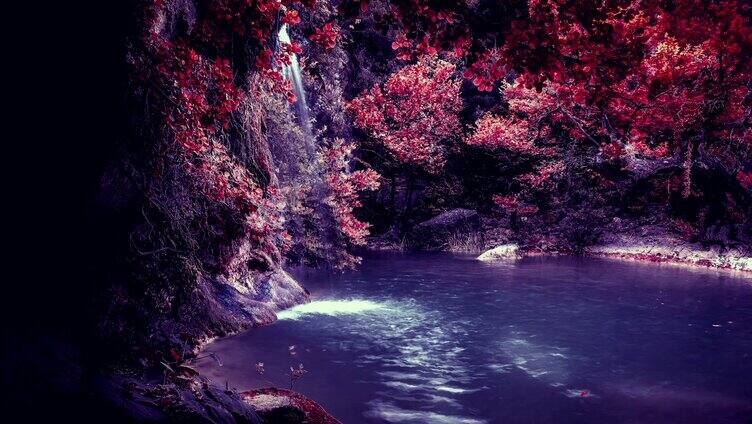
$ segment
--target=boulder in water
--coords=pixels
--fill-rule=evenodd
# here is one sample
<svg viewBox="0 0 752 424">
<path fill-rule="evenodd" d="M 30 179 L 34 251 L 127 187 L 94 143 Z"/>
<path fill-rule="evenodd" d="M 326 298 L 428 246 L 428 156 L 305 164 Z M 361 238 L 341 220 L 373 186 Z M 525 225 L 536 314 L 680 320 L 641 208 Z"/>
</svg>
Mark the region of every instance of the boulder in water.
<svg viewBox="0 0 752 424">
<path fill-rule="evenodd" d="M 518 258 L 518 246 L 515 244 L 505 244 L 486 251 L 476 258 L 479 260 L 484 261 L 510 260 L 514 260 Z"/>
</svg>

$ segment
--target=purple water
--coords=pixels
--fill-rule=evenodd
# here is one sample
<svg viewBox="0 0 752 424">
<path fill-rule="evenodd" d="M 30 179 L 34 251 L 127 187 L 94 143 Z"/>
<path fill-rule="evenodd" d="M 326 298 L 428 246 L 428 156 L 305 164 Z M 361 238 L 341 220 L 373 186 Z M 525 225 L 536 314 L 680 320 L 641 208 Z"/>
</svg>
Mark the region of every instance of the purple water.
<svg viewBox="0 0 752 424">
<path fill-rule="evenodd" d="M 752 418 L 752 280 L 729 274 L 592 259 L 566 258 L 527 259 L 511 264 L 486 264 L 465 256 L 445 254 L 368 254 L 359 270 L 340 275 L 323 272 L 301 272 L 297 276 L 312 293 L 314 303 L 281 313 L 279 322 L 210 344 L 205 351 L 217 353 L 223 366 L 208 358 L 197 362 L 201 371 L 215 381 L 241 390 L 272 385 L 289 387 L 290 366 L 301 364 L 310 372 L 294 383 L 294 389 L 314 399 L 345 423 L 492 423 L 507 422 L 628 423 L 749 422 Z M 253 365 L 264 362 L 263 376 Z"/>
</svg>

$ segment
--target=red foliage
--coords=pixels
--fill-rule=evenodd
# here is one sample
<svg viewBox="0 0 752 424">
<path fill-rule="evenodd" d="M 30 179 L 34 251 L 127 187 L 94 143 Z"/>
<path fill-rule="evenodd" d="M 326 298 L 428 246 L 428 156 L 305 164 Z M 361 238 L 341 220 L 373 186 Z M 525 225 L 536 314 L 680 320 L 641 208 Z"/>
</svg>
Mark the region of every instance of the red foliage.
<svg viewBox="0 0 752 424">
<path fill-rule="evenodd" d="M 508 71 L 502 58 L 502 53 L 498 48 L 494 48 L 487 51 L 483 54 L 472 65 L 468 67 L 464 74 L 465 78 L 471 80 L 478 90 L 490 92 L 494 88 L 494 83 L 504 78 Z"/>
<path fill-rule="evenodd" d="M 374 138 L 381 142 L 398 161 L 410 164 L 420 165 L 430 172 L 435 172 L 444 165 L 444 150 L 440 142 L 459 136 L 461 129 L 458 115 L 462 108 L 462 101 L 459 95 L 460 83 L 454 76 L 456 66 L 448 62 L 424 59 L 413 65 L 402 68 L 388 79 L 383 88 L 377 85 L 348 104 L 348 109 L 355 117 L 355 125 L 365 130 Z"/>
<path fill-rule="evenodd" d="M 276 54 L 264 46 L 272 35 L 273 24 L 282 6 L 288 6 L 297 1 L 259 0 L 215 0 L 206 2 L 205 12 L 200 15 L 193 32 L 176 36 L 165 29 L 165 23 L 172 12 L 167 2 L 155 1 L 144 12 L 144 33 L 131 58 L 136 81 L 159 93 L 160 104 L 157 108 L 164 123 L 166 145 L 160 147 L 161 154 L 169 154 L 178 160 L 197 196 L 213 206 L 222 207 L 234 214 L 243 228 L 243 235 L 274 256 L 289 245 L 289 236 L 283 230 L 282 212 L 284 205 L 280 194 L 275 187 L 261 188 L 246 166 L 235 160 L 221 140 L 231 123 L 231 117 L 246 98 L 246 91 L 237 83 L 230 57 L 229 41 L 238 36 L 256 43 L 258 54 L 253 60 L 257 69 L 278 92 L 291 93 L 289 82 L 283 79 L 277 68 L 283 65 L 290 54 L 300 53 L 299 47 L 293 44 L 287 45 Z M 300 19 L 296 12 L 289 9 L 283 19 L 291 25 Z"/>
<path fill-rule="evenodd" d="M 154 46 L 153 59 L 157 82 L 172 89 L 169 93 L 173 106 L 166 115 L 167 124 L 173 130 L 177 142 L 192 153 L 202 153 L 209 149 L 209 137 L 212 132 L 227 126 L 229 117 L 244 98 L 244 94 L 233 82 L 234 75 L 228 59 L 218 58 L 211 62 L 200 55 L 184 41 L 159 40 Z"/>
<path fill-rule="evenodd" d="M 585 1 L 530 0 L 509 2 L 508 20 L 498 25 L 498 32 L 486 36 L 472 27 L 472 9 L 466 2 L 392 1 L 389 19 L 397 24 L 392 45 L 399 59 L 419 62 L 403 68 L 347 105 L 358 126 L 383 145 L 397 161 L 436 172 L 443 166 L 445 143 L 462 137 L 460 84 L 455 64 L 437 59 L 436 55 L 450 56 L 455 63 L 470 63 L 463 75 L 481 91 L 489 92 L 500 86 L 509 110 L 484 114 L 476 123 L 474 133 L 464 139 L 468 144 L 536 157 L 537 172 L 518 177 L 532 188 L 544 189 L 562 169 L 554 154 L 562 141 L 594 145 L 605 159 L 613 161 L 633 156 L 662 157 L 689 151 L 687 166 L 700 145 L 708 152 L 725 152 L 731 169 L 741 169 L 740 159 L 752 153 L 751 117 L 752 35 L 749 5 L 741 0 L 699 0 Z M 259 52 L 250 60 L 269 87 L 295 102 L 290 83 L 278 71 L 302 50 L 297 44 L 284 44 L 275 52 L 268 48 L 279 20 L 292 26 L 301 22 L 296 0 L 202 0 L 191 30 L 183 34 L 172 29 L 173 3 L 155 0 L 144 11 L 143 33 L 132 59 L 139 83 L 160 97 L 164 126 L 173 144 L 166 150 L 177 155 L 195 184 L 208 199 L 228 205 L 246 214 L 248 229 L 259 241 L 281 236 L 278 194 L 258 186 L 246 168 L 234 160 L 221 140 L 246 95 L 245 76 L 236 76 L 229 58 L 233 57 L 233 40 L 243 39 L 249 51 Z M 330 166 L 333 207 L 345 234 L 356 243 L 366 235 L 368 226 L 353 217 L 357 191 L 376 187 L 372 171 L 345 172 L 337 158 Z M 309 40 L 327 50 L 335 49 L 341 32 L 336 21 L 330 21 L 314 31 Z M 751 174 L 743 170 L 736 175 L 742 186 L 751 187 Z M 350 147 L 331 146 L 340 158 L 348 155 Z M 362 12 L 368 8 L 368 1 L 351 2 Z"/>
<path fill-rule="evenodd" d="M 605 143 L 601 146 L 601 153 L 606 160 L 611 161 L 615 161 L 621 159 L 626 155 L 626 151 L 620 143 L 616 142 L 611 142 Z"/>
<path fill-rule="evenodd" d="M 214 0 L 205 2 L 206 13 L 197 25 L 199 38 L 205 43 L 221 48 L 228 46 L 236 35 L 242 36 L 249 35 L 258 43 L 262 45 L 269 39 L 275 26 L 275 21 L 282 8 L 298 2 L 295 0 Z M 297 12 L 291 11 L 283 15 L 283 19 L 294 20 Z M 159 0 L 154 3 L 164 3 Z"/>
<path fill-rule="evenodd" d="M 570 137 L 605 147 L 605 156 L 636 155 L 650 157 L 662 157 L 677 154 L 689 140 L 702 136 L 705 144 L 733 142 L 741 148 L 750 151 L 750 92 L 749 79 L 752 74 L 752 12 L 747 2 L 735 0 L 679 0 L 668 2 L 657 0 L 606 2 L 538 0 L 509 3 L 516 15 L 507 26 L 501 25 L 502 37 L 468 39 L 475 12 L 454 3 L 439 3 L 422 0 L 393 2 L 392 18 L 403 27 L 392 45 L 401 59 L 410 60 L 417 54 L 417 43 L 429 39 L 433 47 L 450 55 L 462 55 L 470 64 L 463 74 L 481 91 L 491 91 L 502 79 L 516 76 L 520 89 L 547 93 L 552 107 L 539 108 L 540 113 L 532 115 L 524 113 L 496 119 L 495 126 L 487 116 L 481 126 L 495 127 L 497 137 L 486 137 L 484 133 L 471 140 L 476 144 L 491 145 L 494 141 L 516 139 L 533 128 L 537 137 L 555 125 Z M 522 127 L 502 129 L 502 125 Z M 503 136 L 501 131 L 518 137 Z"/>
<path fill-rule="evenodd" d="M 432 55 L 444 50 L 452 50 L 454 56 L 460 58 L 466 55 L 470 46 L 469 28 L 460 13 L 464 2 L 445 2 L 441 3 L 428 0 L 408 0 L 404 1 L 391 1 L 391 7 L 389 11 L 389 21 L 400 24 L 401 30 L 397 38 L 397 45 L 393 45 L 400 59 L 407 60 L 427 54 Z M 407 37 L 415 38 L 414 42 L 410 41 Z"/>
<path fill-rule="evenodd" d="M 533 215 L 539 211 L 539 208 L 535 205 L 523 203 L 520 198 L 520 194 L 501 195 L 497 194 L 492 196 L 492 200 L 496 206 L 497 206 L 508 213 L 516 213 L 523 216 L 529 215 Z"/>
<path fill-rule="evenodd" d="M 752 172 L 744 171 L 739 171 L 736 176 L 741 185 L 746 189 L 748 189 L 752 188 Z"/>
<path fill-rule="evenodd" d="M 284 24 L 292 25 L 296 25 L 300 23 L 301 21 L 298 11 L 294 10 L 290 10 L 285 13 L 281 20 Z"/>
<path fill-rule="evenodd" d="M 330 190 L 330 194 L 325 201 L 332 208 L 336 220 L 339 225 L 339 229 L 351 243 L 358 245 L 365 244 L 365 239 L 369 234 L 369 224 L 357 219 L 354 214 L 354 210 L 362 205 L 358 197 L 358 192 L 376 190 L 379 186 L 379 174 L 371 169 L 360 170 L 353 172 L 349 172 L 349 162 L 352 150 L 356 147 L 352 144 L 346 143 L 341 139 L 336 139 L 323 151 L 326 173 L 325 179 Z"/>
<path fill-rule="evenodd" d="M 391 46 L 393 50 L 397 51 L 397 59 L 402 60 L 408 61 L 413 59 L 413 43 L 403 34 L 401 34 L 396 37 Z"/>
<path fill-rule="evenodd" d="M 516 120 L 491 114 L 486 114 L 477 121 L 475 132 L 465 140 L 469 144 L 484 147 L 489 149 L 502 148 L 518 153 L 529 154 L 538 153 L 538 149 L 534 146 L 532 137 L 526 120 Z"/>
<path fill-rule="evenodd" d="M 339 34 L 339 28 L 332 22 L 327 23 L 321 28 L 316 29 L 314 33 L 308 38 L 312 41 L 322 46 L 325 50 L 329 50 L 333 49 L 336 45 Z"/>
<path fill-rule="evenodd" d="M 517 178 L 526 186 L 524 187 L 535 190 L 542 190 L 551 188 L 549 183 L 552 181 L 555 176 L 559 175 L 564 171 L 565 167 L 562 162 L 555 161 L 551 162 L 547 162 L 538 167 L 534 172 L 523 175 Z"/>
<path fill-rule="evenodd" d="M 515 195 L 504 195 L 494 194 L 492 198 L 493 203 L 502 209 L 510 212 L 515 210 L 519 204 L 519 198 Z"/>
<path fill-rule="evenodd" d="M 509 114 L 505 116 L 490 114 L 483 115 L 476 123 L 474 133 L 464 140 L 469 144 L 483 147 L 491 150 L 501 148 L 516 153 L 530 155 L 552 155 L 556 152 L 549 148 L 540 148 L 535 146 L 535 141 L 549 135 L 549 125 L 561 122 L 565 118 L 563 111 L 562 99 L 558 97 L 556 90 L 548 86 L 540 92 L 517 84 L 512 85 L 503 84 L 503 92 L 509 105 Z"/>
</svg>

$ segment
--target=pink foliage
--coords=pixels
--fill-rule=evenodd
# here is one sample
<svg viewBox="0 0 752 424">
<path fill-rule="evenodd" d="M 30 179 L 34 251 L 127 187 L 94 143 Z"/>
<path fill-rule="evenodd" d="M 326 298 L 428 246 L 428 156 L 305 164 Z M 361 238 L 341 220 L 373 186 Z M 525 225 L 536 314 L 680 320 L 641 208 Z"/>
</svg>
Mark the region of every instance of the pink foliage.
<svg viewBox="0 0 752 424">
<path fill-rule="evenodd" d="M 292 25 L 296 25 L 300 23 L 301 21 L 298 11 L 294 10 L 288 10 L 283 16 L 281 21 L 285 24 Z"/>
<path fill-rule="evenodd" d="M 532 155 L 551 154 L 549 150 L 536 147 L 533 142 L 545 134 L 546 125 L 562 118 L 560 102 L 554 89 L 547 86 L 542 92 L 527 88 L 520 84 L 509 85 L 505 83 L 503 92 L 509 105 L 509 116 L 501 116 L 488 113 L 482 116 L 476 123 L 475 132 L 466 139 L 467 144 L 479 146 L 489 149 L 495 149 L 502 148 L 516 153 Z"/>
<path fill-rule="evenodd" d="M 748 189 L 752 188 L 752 172 L 744 171 L 739 171 L 736 176 L 741 185 L 745 188 Z"/>
<path fill-rule="evenodd" d="M 678 0 L 668 3 L 657 0 L 594 3 L 585 1 L 529 0 L 527 16 L 512 21 L 503 44 L 473 53 L 468 57 L 470 64 L 464 74 L 480 91 L 490 91 L 514 69 L 520 88 L 544 93 L 548 91 L 557 106 L 538 110 L 547 110 L 546 121 L 541 121 L 542 114 L 527 115 L 528 127 L 544 130 L 547 124 L 562 124 L 573 138 L 598 144 L 608 140 L 607 152 L 613 143 L 634 146 L 628 152 L 647 157 L 666 157 L 678 152 L 689 134 L 699 133 L 718 141 L 736 143 L 749 150 L 749 133 L 739 128 L 750 127 L 749 78 L 752 73 L 752 27 L 749 23 L 750 8 L 747 2 L 732 0 L 709 2 L 702 0 Z M 421 18 L 408 19 L 408 12 L 401 10 L 401 20 L 412 22 Z M 401 39 L 399 45 L 410 46 L 410 40 Z M 464 41 L 465 34 L 455 38 Z"/>
<path fill-rule="evenodd" d="M 509 212 L 516 210 L 516 209 L 519 204 L 519 200 L 517 195 L 504 195 L 494 194 L 492 198 L 493 203 L 500 208 Z"/>
<path fill-rule="evenodd" d="M 621 159 L 626 155 L 626 151 L 624 147 L 620 143 L 616 142 L 609 142 L 601 145 L 601 153 L 606 160 L 611 161 L 615 161 Z"/>
<path fill-rule="evenodd" d="M 285 206 L 282 196 L 275 187 L 261 188 L 245 165 L 236 161 L 220 139 L 231 124 L 231 118 L 248 95 L 237 83 L 227 46 L 234 36 L 247 35 L 258 43 L 259 52 L 254 59 L 258 71 L 279 91 L 289 91 L 289 87 L 275 68 L 284 63 L 285 56 L 300 51 L 296 45 L 286 46 L 278 55 L 261 46 L 265 45 L 281 6 L 292 4 L 296 1 L 258 0 L 218 0 L 207 3 L 207 9 L 197 23 L 195 33 L 176 37 L 162 32 L 170 5 L 163 1 L 155 1 L 145 9 L 140 51 L 131 57 L 135 80 L 151 88 L 156 87 L 163 101 L 158 108 L 164 122 L 166 145 L 160 147 L 162 155 L 173 155 L 180 163 L 195 193 L 213 207 L 222 207 L 236 215 L 243 227 L 244 235 L 268 253 L 275 254 L 289 246 L 291 237 L 283 231 L 284 220 L 282 213 Z M 216 56 L 208 58 L 206 51 L 216 51 Z M 295 14 L 290 12 L 289 16 L 293 24 Z M 157 167 L 154 172 L 163 172 Z"/>
<path fill-rule="evenodd" d="M 358 245 L 365 244 L 365 239 L 369 234 L 369 224 L 357 219 L 354 214 L 354 210 L 362 205 L 357 194 L 363 191 L 370 191 L 378 189 L 380 176 L 372 169 L 359 170 L 354 172 L 349 172 L 349 162 L 352 150 L 356 147 L 352 144 L 346 143 L 341 139 L 336 139 L 324 150 L 323 155 L 326 168 L 326 174 L 325 178 L 331 194 L 326 199 L 327 204 L 332 208 L 340 230 L 351 243 Z"/>
<path fill-rule="evenodd" d="M 556 176 L 560 175 L 564 171 L 565 166 L 562 162 L 556 161 L 547 162 L 542 165 L 534 172 L 523 175 L 517 178 L 526 185 L 525 186 L 534 190 L 548 189 L 551 188 L 550 184 Z"/>
<path fill-rule="evenodd" d="M 322 46 L 326 50 L 332 50 L 336 46 L 337 40 L 339 36 L 339 28 L 335 26 L 332 22 L 327 23 L 321 28 L 316 29 L 314 33 L 308 38 L 313 42 Z"/>
<path fill-rule="evenodd" d="M 495 82 L 499 81 L 505 77 L 508 72 L 503 59 L 501 50 L 497 48 L 489 49 L 477 59 L 464 73 L 465 78 L 471 80 L 478 90 L 489 92 L 493 89 Z"/>
<path fill-rule="evenodd" d="M 348 104 L 348 110 L 355 116 L 355 126 L 365 130 L 374 138 L 382 143 L 386 148 L 398 161 L 421 166 L 430 172 L 435 172 L 444 165 L 444 150 L 440 142 L 460 136 L 461 130 L 459 114 L 462 108 L 462 101 L 460 97 L 460 82 L 454 77 L 455 65 L 444 61 L 427 59 L 405 67 L 389 77 L 383 88 L 377 85 Z"/>
<path fill-rule="evenodd" d="M 474 133 L 466 139 L 467 144 L 483 147 L 489 149 L 503 148 L 516 153 L 531 154 L 539 152 L 534 145 L 526 120 L 516 120 L 511 118 L 490 114 L 484 114 L 476 123 L 476 128 Z"/>
</svg>

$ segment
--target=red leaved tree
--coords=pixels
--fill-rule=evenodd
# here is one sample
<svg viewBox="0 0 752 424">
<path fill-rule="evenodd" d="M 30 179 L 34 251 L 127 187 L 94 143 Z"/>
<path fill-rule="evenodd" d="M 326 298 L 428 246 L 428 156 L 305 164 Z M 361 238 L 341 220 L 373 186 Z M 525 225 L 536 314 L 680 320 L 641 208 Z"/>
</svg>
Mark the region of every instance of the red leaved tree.
<svg viewBox="0 0 752 424">
<path fill-rule="evenodd" d="M 458 117 L 463 105 L 460 95 L 460 82 L 455 76 L 455 65 L 445 61 L 425 58 L 412 65 L 406 66 L 390 76 L 383 86 L 374 86 L 371 90 L 352 100 L 348 105 L 348 109 L 355 117 L 355 126 L 364 130 L 372 137 L 379 142 L 400 162 L 421 167 L 429 172 L 436 172 L 442 168 L 445 159 L 443 142 L 460 137 L 462 128 Z"/>
<path fill-rule="evenodd" d="M 370 168 L 350 172 L 350 162 L 355 145 L 351 143 L 347 143 L 340 139 L 335 139 L 322 151 L 325 173 L 325 180 L 329 193 L 325 200 L 333 212 L 335 221 L 338 225 L 337 229 L 349 243 L 356 245 L 364 245 L 366 238 L 369 234 L 369 224 L 358 219 L 355 215 L 354 211 L 362 205 L 359 195 L 360 192 L 378 190 L 380 175 Z M 348 255 L 340 260 L 337 266 L 350 267 L 360 260 L 356 257 Z"/>
</svg>

